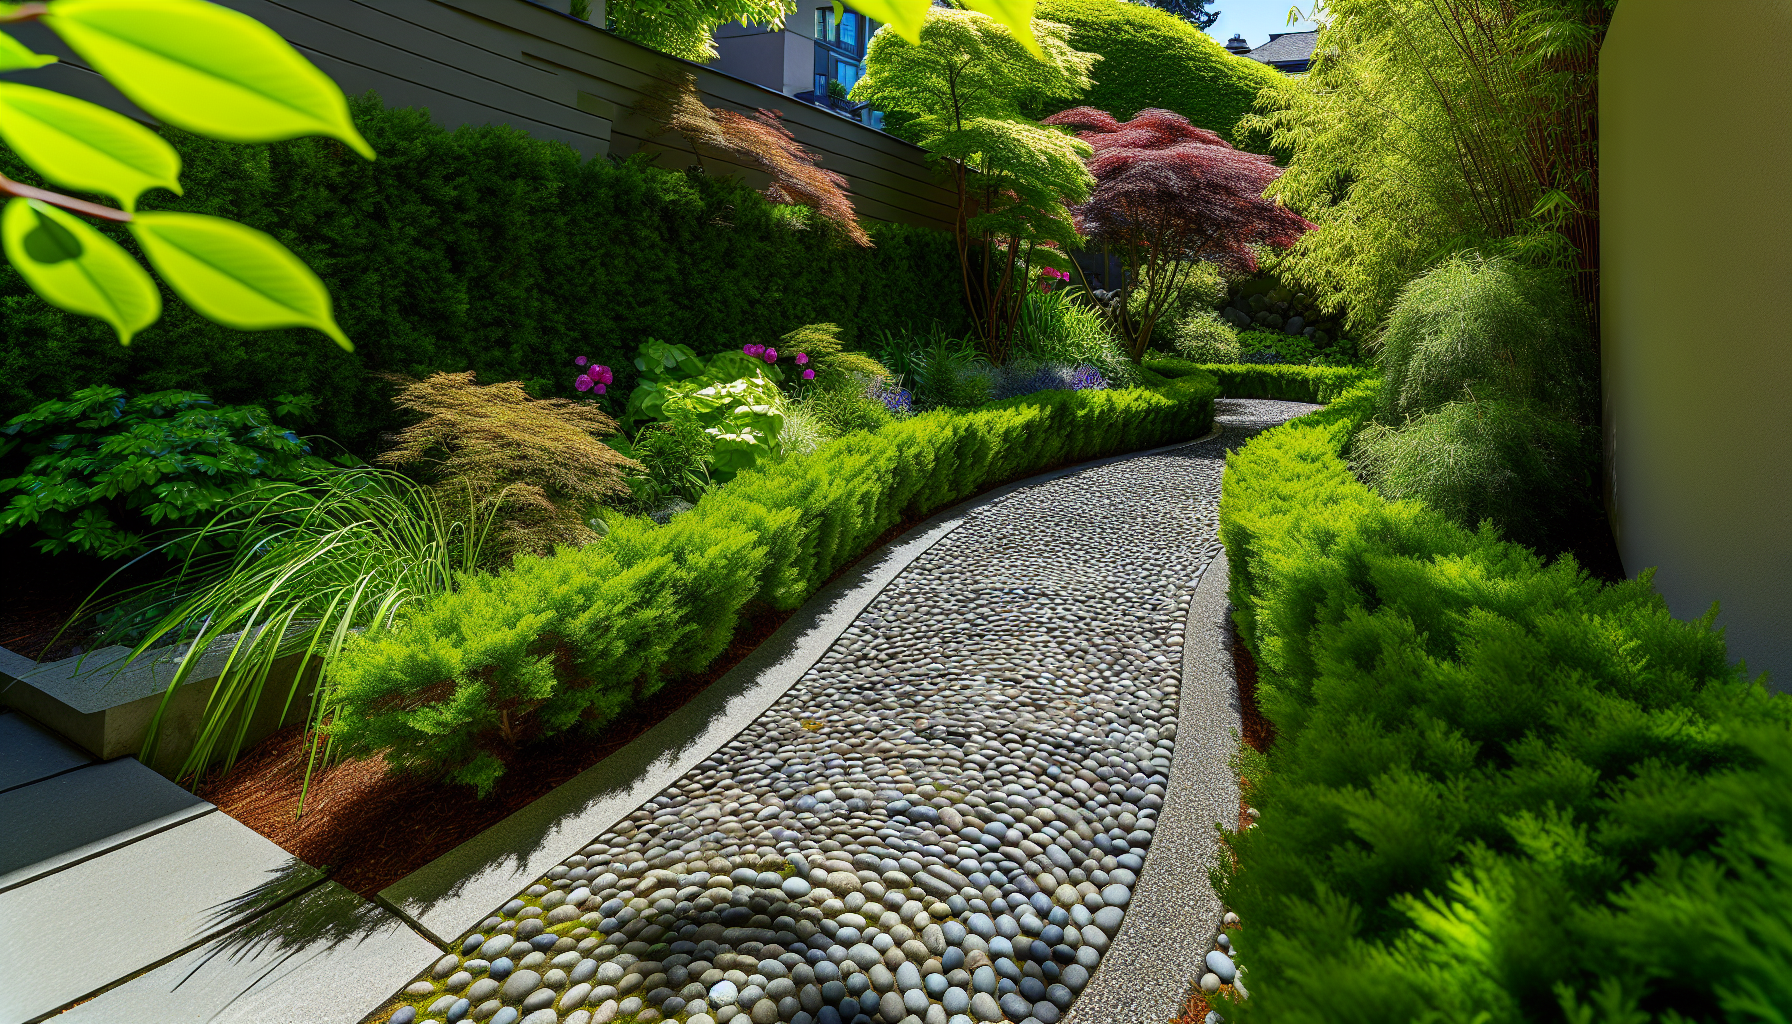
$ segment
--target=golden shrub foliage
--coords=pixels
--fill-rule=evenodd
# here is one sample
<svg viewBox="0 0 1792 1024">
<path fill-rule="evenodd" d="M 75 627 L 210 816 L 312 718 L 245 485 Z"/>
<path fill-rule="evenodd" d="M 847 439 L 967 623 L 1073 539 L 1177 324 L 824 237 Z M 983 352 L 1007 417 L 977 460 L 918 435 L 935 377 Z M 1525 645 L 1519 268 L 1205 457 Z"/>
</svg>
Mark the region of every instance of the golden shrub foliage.
<svg viewBox="0 0 1792 1024">
<path fill-rule="evenodd" d="M 496 543 L 501 554 L 547 554 L 557 545 L 583 545 L 598 538 L 587 522 L 592 506 L 629 495 L 623 471 L 641 471 L 639 466 L 601 442 L 600 437 L 617 433 L 618 424 L 594 405 L 565 399 L 531 399 L 518 381 L 479 386 L 473 372 L 435 374 L 423 380 L 389 377 L 401 386 L 393 403 L 424 418 L 395 436 L 395 446 L 378 458 L 384 464 L 422 469 L 446 502 L 495 503 L 499 521 Z"/>
</svg>

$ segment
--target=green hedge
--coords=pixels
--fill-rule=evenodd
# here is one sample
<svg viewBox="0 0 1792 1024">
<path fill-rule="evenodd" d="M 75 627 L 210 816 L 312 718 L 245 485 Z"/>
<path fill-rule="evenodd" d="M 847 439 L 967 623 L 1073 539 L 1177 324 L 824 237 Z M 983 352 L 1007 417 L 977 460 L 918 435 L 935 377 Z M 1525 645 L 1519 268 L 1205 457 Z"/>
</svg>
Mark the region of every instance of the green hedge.
<svg viewBox="0 0 1792 1024">
<path fill-rule="evenodd" d="M 149 206 L 231 216 L 276 235 L 317 271 L 333 293 L 340 322 L 359 348 L 350 356 L 313 331 L 241 332 L 211 324 L 168 293 L 164 319 L 123 349 L 104 325 L 55 310 L 30 293 L 17 273 L 0 261 L 0 420 L 95 383 L 137 391 L 196 390 L 227 404 L 273 405 L 279 393 L 309 393 L 320 399 L 320 417 L 305 426 L 364 452 L 398 422 L 377 372 L 477 371 L 484 381 L 543 381 L 546 393 L 571 395 L 572 357 L 584 354 L 617 369 L 613 395 L 630 393 L 635 349 L 646 336 L 685 343 L 703 355 L 774 338 L 804 323 L 837 322 L 848 346 L 867 341 L 880 329 L 913 330 L 939 319 L 954 332 L 967 327 L 950 236 L 899 225 L 873 225 L 876 248 L 865 250 L 808 228 L 737 180 L 601 159 L 586 161 L 564 144 L 534 140 L 507 126 L 440 129 L 420 110 L 385 108 L 369 96 L 353 103 L 354 120 L 381 156 L 368 163 L 330 139 L 304 139 L 268 146 L 231 145 L 167 130 L 185 165 L 186 198 L 152 192 Z M 0 147 L 0 173 L 39 184 L 11 152 Z"/>
<path fill-rule="evenodd" d="M 1144 109 L 1155 107 L 1173 111 L 1241 146 L 1261 151 L 1263 139 L 1242 139 L 1235 130 L 1241 117 L 1252 108 L 1261 89 L 1280 80 L 1280 73 L 1260 62 L 1235 55 L 1188 22 L 1158 9 L 1122 0 L 1039 0 L 1034 13 L 1040 18 L 1068 25 L 1073 48 L 1103 56 L 1091 73 L 1096 83 L 1079 102 L 1128 120 Z M 1028 109 L 1029 116 L 1041 117 L 1056 113 L 1061 107 Z"/>
<path fill-rule="evenodd" d="M 620 522 L 605 541 L 543 558 L 522 558 L 500 575 L 470 578 L 457 592 L 428 601 L 392 631 L 363 638 L 349 647 L 331 670 L 341 704 L 331 731 L 359 753 L 387 749 L 387 758 L 416 771 L 437 772 L 486 790 L 517 743 L 582 724 L 595 729 L 650 695 L 668 675 L 702 670 L 728 645 L 744 604 L 755 598 L 776 609 L 794 609 L 879 536 L 904 519 L 922 516 L 998 483 L 1058 465 L 1197 437 L 1210 430 L 1215 383 L 1193 375 L 1152 390 L 1044 392 L 963 412 L 932 412 L 841 439 L 821 451 L 744 473 L 662 528 L 640 519 Z"/>
<path fill-rule="evenodd" d="M 1247 793 L 1262 821 L 1229 840 L 1237 860 L 1218 874 L 1222 897 L 1244 920 L 1240 954 L 1251 999 L 1219 1008 L 1228 1021 L 1302 1024 L 1436 1020 L 1602 1022 L 1783 1021 L 1792 1000 L 1792 705 L 1730 665 L 1712 620 L 1676 621 L 1645 579 L 1607 586 L 1489 533 L 1468 533 L 1418 503 L 1388 503 L 1353 478 L 1339 451 L 1376 408 L 1378 382 L 1365 382 L 1325 409 L 1259 436 L 1228 458 L 1220 514 L 1238 632 L 1258 661 L 1258 705 L 1276 729 L 1266 768 Z"/>
<path fill-rule="evenodd" d="M 1353 367 L 1329 367 L 1277 364 L 1199 364 L 1173 357 L 1150 357 L 1143 362 L 1146 367 L 1164 376 L 1173 378 L 1198 373 L 1210 374 L 1219 382 L 1222 397 L 1265 398 L 1325 404 L 1374 375 L 1372 370 Z"/>
</svg>

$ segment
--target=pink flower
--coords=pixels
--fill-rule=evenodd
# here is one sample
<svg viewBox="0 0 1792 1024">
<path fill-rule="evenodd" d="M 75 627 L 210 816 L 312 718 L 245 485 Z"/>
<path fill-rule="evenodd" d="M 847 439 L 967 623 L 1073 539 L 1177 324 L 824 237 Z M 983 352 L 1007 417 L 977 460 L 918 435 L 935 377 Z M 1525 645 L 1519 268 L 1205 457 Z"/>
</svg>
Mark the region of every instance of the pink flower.
<svg viewBox="0 0 1792 1024">
<path fill-rule="evenodd" d="M 804 353 L 798 353 L 795 360 L 798 365 L 804 365 L 809 361 L 809 357 Z"/>
<path fill-rule="evenodd" d="M 602 382 L 599 382 L 594 385 L 595 392 L 600 395 L 605 394 L 606 390 L 606 384 Z"/>
<path fill-rule="evenodd" d="M 613 371 L 607 366 L 600 365 L 594 367 L 593 371 L 589 371 L 590 375 L 599 383 L 605 385 L 613 383 Z"/>
<path fill-rule="evenodd" d="M 777 350 L 772 348 L 765 348 L 762 357 L 766 363 L 771 364 L 775 363 L 778 358 Z"/>
<path fill-rule="evenodd" d="M 742 350 L 745 355 L 752 356 L 761 356 L 766 350 L 766 346 L 754 343 L 750 343 L 743 346 Z"/>
<path fill-rule="evenodd" d="M 806 380 L 813 380 L 817 373 L 812 369 L 804 369 L 802 372 L 802 378 Z"/>
<path fill-rule="evenodd" d="M 588 357 L 582 355 L 575 358 L 574 361 L 575 365 L 582 367 L 586 365 L 589 362 Z"/>
<path fill-rule="evenodd" d="M 593 385 L 592 381 L 588 376 L 580 375 L 575 378 L 574 385 L 577 390 L 581 392 L 587 391 L 591 389 Z"/>
</svg>

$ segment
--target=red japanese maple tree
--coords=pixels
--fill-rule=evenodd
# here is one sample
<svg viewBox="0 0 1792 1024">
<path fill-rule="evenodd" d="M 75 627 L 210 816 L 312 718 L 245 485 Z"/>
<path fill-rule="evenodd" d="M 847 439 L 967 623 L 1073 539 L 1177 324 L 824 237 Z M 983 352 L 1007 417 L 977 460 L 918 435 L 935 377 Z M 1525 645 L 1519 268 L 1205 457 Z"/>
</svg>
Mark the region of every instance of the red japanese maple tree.
<svg viewBox="0 0 1792 1024">
<path fill-rule="evenodd" d="M 1046 118 L 1042 123 L 1070 128 L 1094 149 L 1086 164 L 1097 183 L 1088 200 L 1071 208 L 1079 232 L 1122 257 L 1126 273 L 1114 314 L 1132 360 L 1139 361 L 1148 346 L 1155 323 L 1168 306 L 1189 266 L 1196 261 L 1212 262 L 1231 273 L 1249 273 L 1257 268 L 1253 246 L 1286 247 L 1314 225 L 1262 194 L 1281 172 L 1268 157 L 1237 150 L 1215 133 L 1193 126 L 1182 116 L 1163 109 L 1146 109 L 1124 124 L 1110 114 L 1085 105 Z M 1144 302 L 1132 301 L 1137 289 L 1143 289 Z"/>
</svg>

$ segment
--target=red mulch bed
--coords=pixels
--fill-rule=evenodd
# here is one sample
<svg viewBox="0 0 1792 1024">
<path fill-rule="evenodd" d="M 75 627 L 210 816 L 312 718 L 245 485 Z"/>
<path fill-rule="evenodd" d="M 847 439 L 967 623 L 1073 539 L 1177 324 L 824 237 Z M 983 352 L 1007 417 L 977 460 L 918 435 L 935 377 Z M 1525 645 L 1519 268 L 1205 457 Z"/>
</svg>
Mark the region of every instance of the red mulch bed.
<svg viewBox="0 0 1792 1024">
<path fill-rule="evenodd" d="M 1237 636 L 1235 627 L 1229 621 L 1230 646 L 1233 659 L 1238 690 L 1244 742 L 1259 754 L 1267 753 L 1275 738 L 1274 727 L 1262 714 L 1257 705 L 1256 694 L 1258 679 L 1257 666 L 1252 654 Z"/>
<path fill-rule="evenodd" d="M 302 818 L 297 813 L 309 746 L 296 726 L 280 731 L 245 752 L 228 774 L 209 776 L 197 789 L 198 794 L 307 864 L 329 868 L 335 882 L 368 898 L 585 771 L 663 720 L 740 662 L 792 615 L 762 606 L 747 609 L 731 644 L 707 672 L 669 681 L 654 696 L 595 735 L 573 730 L 527 748 L 529 769 L 505 772 L 488 798 L 478 801 L 467 787 L 392 771 L 379 758 L 339 763 L 311 777 Z M 925 520 L 911 519 L 898 524 L 866 548 L 867 555 Z M 863 559 L 863 554 L 834 574 L 836 579 Z"/>
<path fill-rule="evenodd" d="M 227 775 L 210 777 L 197 789 L 201 796 L 308 864 L 331 868 L 334 881 L 368 898 L 571 779 L 656 725 L 716 680 L 774 632 L 791 614 L 767 610 L 743 619 L 729 648 L 707 673 L 669 681 L 658 693 L 596 735 L 573 730 L 527 749 L 529 769 L 507 771 L 487 799 L 475 800 L 467 787 L 389 770 L 381 758 L 344 761 L 312 776 L 301 817 L 296 817 L 309 747 L 297 726 L 280 731 L 249 750 Z"/>
</svg>

